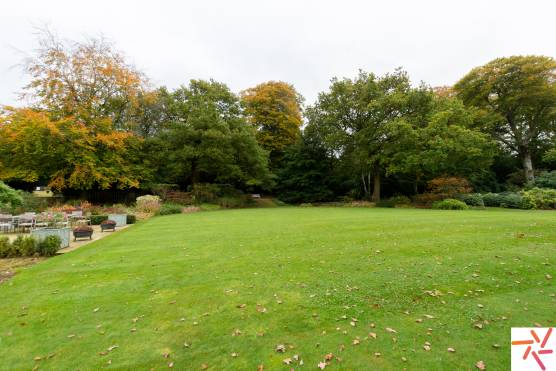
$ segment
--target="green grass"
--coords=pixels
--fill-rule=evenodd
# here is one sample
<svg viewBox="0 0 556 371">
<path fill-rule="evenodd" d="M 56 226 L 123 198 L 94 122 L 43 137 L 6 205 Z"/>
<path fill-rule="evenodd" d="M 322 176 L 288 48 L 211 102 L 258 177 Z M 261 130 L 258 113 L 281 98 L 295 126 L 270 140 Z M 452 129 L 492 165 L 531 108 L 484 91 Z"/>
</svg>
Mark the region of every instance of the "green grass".
<svg viewBox="0 0 556 371">
<path fill-rule="evenodd" d="M 256 370 L 261 363 L 265 369 L 314 369 L 330 352 L 335 356 L 326 370 L 401 369 L 473 369 L 476 362 L 483 359 L 489 370 L 510 369 L 510 326 L 554 326 L 556 285 L 546 274 L 556 276 L 556 212 L 493 210 L 448 211 L 403 209 L 333 208 L 274 208 L 208 212 L 157 217 L 79 249 L 20 271 L 14 278 L 0 285 L 0 369 L 31 369 L 37 365 L 44 370 L 139 369 L 166 369 L 171 361 L 176 369 L 200 369 L 204 363 L 212 370 L 233 369 Z M 283 360 L 298 355 L 305 365 L 284 365 Z M 286 353 L 276 353 L 277 344 L 286 344 Z M 431 344 L 431 351 L 422 349 L 426 341 Z M 242 334 L 231 336 L 237 328 Z M 387 326 L 398 333 L 386 332 Z"/>
</svg>

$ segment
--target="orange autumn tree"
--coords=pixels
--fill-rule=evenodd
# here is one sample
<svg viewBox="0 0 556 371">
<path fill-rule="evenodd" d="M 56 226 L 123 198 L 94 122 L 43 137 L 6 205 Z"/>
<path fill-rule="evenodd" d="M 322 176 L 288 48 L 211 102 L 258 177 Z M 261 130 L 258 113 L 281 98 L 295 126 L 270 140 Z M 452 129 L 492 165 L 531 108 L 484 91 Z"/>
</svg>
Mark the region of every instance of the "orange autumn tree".
<svg viewBox="0 0 556 371">
<path fill-rule="evenodd" d="M 48 30 L 42 30 L 38 40 L 39 46 L 34 55 L 25 61 L 25 70 L 32 80 L 25 87 L 21 97 L 33 99 L 36 107 L 48 111 L 52 119 L 59 119 L 70 116 L 87 125 L 92 125 L 100 118 L 110 118 L 116 129 L 127 129 L 128 122 L 139 104 L 138 97 L 142 96 L 148 88 L 148 82 L 145 76 L 126 61 L 125 57 L 104 39 L 89 39 L 83 42 L 62 41 L 53 33 Z"/>
<path fill-rule="evenodd" d="M 10 181 L 16 180 L 27 182 L 46 182 L 50 186 L 60 191 L 67 188 L 78 189 L 90 189 L 94 187 L 105 189 L 112 187 L 122 188 L 137 187 L 145 173 L 138 160 L 140 149 L 140 140 L 131 133 L 113 130 L 110 120 L 106 118 L 97 119 L 88 126 L 68 116 L 58 120 L 51 120 L 48 113 L 27 108 L 20 109 L 6 108 L 0 116 L 0 179 Z"/>
<path fill-rule="evenodd" d="M 147 93 L 148 82 L 144 76 L 126 61 L 124 57 L 103 39 L 89 39 L 84 42 L 62 41 L 46 29 L 39 36 L 39 47 L 35 54 L 26 61 L 25 68 L 30 77 L 30 82 L 24 89 L 22 97 L 33 100 L 32 108 L 4 108 L 0 115 L 0 179 L 33 183 L 46 183 L 58 190 L 68 189 L 117 188 L 139 187 L 141 181 L 149 175 L 148 169 L 142 166 L 141 147 L 142 140 L 132 133 L 133 121 L 143 96 Z"/>
</svg>

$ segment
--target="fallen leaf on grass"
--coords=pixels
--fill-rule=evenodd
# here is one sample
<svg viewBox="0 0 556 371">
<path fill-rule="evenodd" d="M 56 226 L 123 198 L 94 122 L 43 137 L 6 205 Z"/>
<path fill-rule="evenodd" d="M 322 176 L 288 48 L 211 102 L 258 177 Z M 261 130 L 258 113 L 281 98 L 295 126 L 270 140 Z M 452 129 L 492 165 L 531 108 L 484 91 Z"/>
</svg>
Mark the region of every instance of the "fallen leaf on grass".
<svg viewBox="0 0 556 371">
<path fill-rule="evenodd" d="M 283 363 L 287 365 L 290 365 L 292 363 L 292 359 L 291 358 L 287 358 L 283 360 Z"/>
<path fill-rule="evenodd" d="M 326 363 L 324 362 L 319 362 L 317 366 L 318 368 L 322 370 L 326 368 Z"/>
<path fill-rule="evenodd" d="M 239 354 L 235 352 L 231 354 L 231 357 L 236 358 L 238 355 Z"/>
<path fill-rule="evenodd" d="M 449 347 L 448 349 L 447 347 L 447 351 L 453 353 L 455 353 L 456 352 L 454 348 Z"/>
<path fill-rule="evenodd" d="M 480 370 L 486 370 L 486 366 L 484 362 L 482 361 L 478 361 L 475 365 L 476 368 Z"/>
<path fill-rule="evenodd" d="M 391 328 L 387 327 L 385 330 L 390 333 L 397 333 L 397 331 Z"/>
<path fill-rule="evenodd" d="M 370 332 L 369 335 L 371 337 L 374 339 L 378 338 L 377 337 L 377 334 L 373 332 Z"/>
<path fill-rule="evenodd" d="M 280 353 L 284 353 L 286 350 L 286 349 L 285 345 L 281 344 L 280 344 L 276 346 L 275 351 Z"/>
<path fill-rule="evenodd" d="M 117 345 L 113 345 L 108 348 L 107 349 L 108 352 L 110 352 L 115 349 L 119 348 L 119 346 Z"/>
<path fill-rule="evenodd" d="M 239 304 L 235 306 L 237 307 L 235 308 L 237 308 L 241 309 L 246 307 L 246 304 Z"/>
<path fill-rule="evenodd" d="M 352 343 L 354 345 L 358 345 L 360 344 L 360 340 L 358 339 L 354 339 Z"/>
<path fill-rule="evenodd" d="M 169 368 L 173 368 L 174 364 L 174 362 L 170 362 L 168 365 Z"/>
</svg>

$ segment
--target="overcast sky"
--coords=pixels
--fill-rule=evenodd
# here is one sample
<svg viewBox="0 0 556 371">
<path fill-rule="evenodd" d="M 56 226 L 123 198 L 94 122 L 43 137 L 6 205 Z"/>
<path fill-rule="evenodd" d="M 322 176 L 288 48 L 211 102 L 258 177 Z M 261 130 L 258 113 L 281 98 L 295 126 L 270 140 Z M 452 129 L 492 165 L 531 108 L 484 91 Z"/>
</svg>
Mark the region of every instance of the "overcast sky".
<svg viewBox="0 0 556 371">
<path fill-rule="evenodd" d="M 213 78 L 227 84 L 236 92 L 268 80 L 282 80 L 293 84 L 306 99 L 307 104 L 313 103 L 319 92 L 327 89 L 331 77 L 352 77 L 361 69 L 381 74 L 400 66 L 407 70 L 415 84 L 422 80 L 433 86 L 452 84 L 472 68 L 498 57 L 520 54 L 540 54 L 556 57 L 556 0 L 515 1 L 511 0 L 443 0 L 323 1 L 284 0 L 276 1 L 254 0 L 140 1 L 109 0 L 81 1 L 9 0 L 2 3 L 0 14 L 0 104 L 18 104 L 17 94 L 25 83 L 25 77 L 18 65 L 25 56 L 36 48 L 34 28 L 46 24 L 64 38 L 81 40 L 86 36 L 102 35 L 114 42 L 136 67 L 146 73 L 154 84 L 174 88 L 194 78 Z"/>
</svg>

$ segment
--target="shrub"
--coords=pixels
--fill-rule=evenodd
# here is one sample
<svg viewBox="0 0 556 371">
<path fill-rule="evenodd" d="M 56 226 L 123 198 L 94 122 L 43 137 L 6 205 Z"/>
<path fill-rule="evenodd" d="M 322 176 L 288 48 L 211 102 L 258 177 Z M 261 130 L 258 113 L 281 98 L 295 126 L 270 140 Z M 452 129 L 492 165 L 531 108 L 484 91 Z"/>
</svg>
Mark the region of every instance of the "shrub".
<svg viewBox="0 0 556 371">
<path fill-rule="evenodd" d="M 472 189 L 467 179 L 459 177 L 438 177 L 428 182 L 428 189 L 430 193 L 437 194 L 446 195 L 446 197 L 452 198 L 459 194 L 471 193 Z"/>
<path fill-rule="evenodd" d="M 484 207 L 485 205 L 482 194 L 477 193 L 471 193 L 467 194 L 462 194 L 457 197 L 466 204 L 470 206 Z"/>
<path fill-rule="evenodd" d="M 12 245 L 9 240 L 7 236 L 0 236 L 0 258 L 5 258 L 12 257 L 13 255 Z"/>
<path fill-rule="evenodd" d="M 137 219 L 135 215 L 131 214 L 127 214 L 127 218 L 126 223 L 129 224 L 134 224 L 136 223 L 136 219 Z"/>
<path fill-rule="evenodd" d="M 38 251 L 41 256 L 51 256 L 55 255 L 58 250 L 60 249 L 61 245 L 61 241 L 60 237 L 51 235 L 52 236 L 48 236 L 43 240 L 38 243 Z"/>
<path fill-rule="evenodd" d="M 441 200 L 447 197 L 444 196 L 446 195 L 441 194 L 429 193 L 425 193 L 414 196 L 413 199 L 414 203 L 420 205 L 431 205 L 433 202 Z"/>
<path fill-rule="evenodd" d="M 216 201 L 220 192 L 219 186 L 214 184 L 195 184 L 192 188 L 192 192 L 193 198 L 196 203 L 212 203 Z"/>
<path fill-rule="evenodd" d="M 544 188 L 534 188 L 523 192 L 522 197 L 522 207 L 528 209 L 556 209 L 556 189 Z"/>
<path fill-rule="evenodd" d="M 502 193 L 498 194 L 498 195 L 500 202 L 499 206 L 505 208 L 510 208 L 519 209 L 523 208 L 522 196 L 518 193 L 512 192 L 504 192 L 506 193 Z"/>
<path fill-rule="evenodd" d="M 303 207 L 313 207 L 313 204 L 311 203 L 302 203 L 298 206 Z"/>
<path fill-rule="evenodd" d="M 137 197 L 136 202 L 136 208 L 141 212 L 152 213 L 156 213 L 160 209 L 161 205 L 159 196 L 149 195 L 145 195 L 143 196 Z"/>
<path fill-rule="evenodd" d="M 394 203 L 396 205 L 407 205 L 411 204 L 411 201 L 409 197 L 402 195 L 398 195 L 390 198 L 389 201 Z"/>
<path fill-rule="evenodd" d="M 224 208 L 238 208 L 247 207 L 255 204 L 255 200 L 254 202 L 249 196 L 240 196 L 238 197 L 221 197 L 217 200 L 217 204 Z"/>
<path fill-rule="evenodd" d="M 22 205 L 23 201 L 21 196 L 18 192 L 1 181 L 0 182 L 0 209 L 5 209 L 10 210 L 18 206 Z"/>
<path fill-rule="evenodd" d="M 432 206 L 433 209 L 450 210 L 463 210 L 468 209 L 468 206 L 463 202 L 459 200 L 455 199 L 445 199 L 443 200 L 434 202 Z"/>
<path fill-rule="evenodd" d="M 501 199 L 498 194 L 494 193 L 488 193 L 483 195 L 482 196 L 483 202 L 485 206 L 495 207 L 499 207 L 500 205 L 500 201 Z"/>
<path fill-rule="evenodd" d="M 396 203 L 390 200 L 390 199 L 388 200 L 382 200 L 378 202 L 377 201 L 375 205 L 376 207 L 389 208 L 394 208 L 396 205 Z"/>
<path fill-rule="evenodd" d="M 161 207 L 158 213 L 160 215 L 180 214 L 182 211 L 182 205 L 166 203 L 161 206 Z"/>
<path fill-rule="evenodd" d="M 544 172 L 537 176 L 534 181 L 533 183 L 535 187 L 540 188 L 549 188 L 556 189 L 556 170 L 555 170 L 548 172 Z"/>
<path fill-rule="evenodd" d="M 108 216 L 106 215 L 91 215 L 90 219 L 92 225 L 99 225 L 104 221 L 108 219 Z"/>
<path fill-rule="evenodd" d="M 13 256 L 32 256 L 39 252 L 37 242 L 33 237 L 27 236 L 18 236 L 12 243 L 12 248 Z"/>
</svg>

